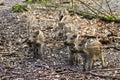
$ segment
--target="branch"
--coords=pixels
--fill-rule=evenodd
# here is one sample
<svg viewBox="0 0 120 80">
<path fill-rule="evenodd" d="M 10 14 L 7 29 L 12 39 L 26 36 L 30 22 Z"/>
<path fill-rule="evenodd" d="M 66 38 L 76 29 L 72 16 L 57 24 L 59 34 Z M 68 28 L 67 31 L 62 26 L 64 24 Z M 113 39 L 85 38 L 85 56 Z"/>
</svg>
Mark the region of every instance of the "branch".
<svg viewBox="0 0 120 80">
<path fill-rule="evenodd" d="M 120 77 L 111 76 L 103 75 L 96 74 L 96 73 L 91 72 L 88 74 L 90 74 L 97 77 L 104 78 L 108 79 L 115 80 L 115 79 L 120 80 Z"/>
<path fill-rule="evenodd" d="M 92 72 L 101 71 L 109 71 L 120 70 L 120 68 L 113 68 L 109 69 L 101 69 L 91 70 Z"/>
<path fill-rule="evenodd" d="M 103 48 L 108 49 L 112 48 L 116 50 L 120 51 L 120 48 L 117 48 L 117 46 L 108 46 Z"/>
<path fill-rule="evenodd" d="M 110 14 L 113 15 L 112 12 L 112 11 L 109 4 L 107 0 L 105 0 L 108 7 L 110 11 Z"/>
<path fill-rule="evenodd" d="M 103 5 L 96 2 L 97 1 L 91 0 L 100 7 L 98 10 L 101 14 L 103 12 L 100 12 L 100 8 L 101 9 L 105 12 L 109 14 L 110 13 L 106 11 L 108 10 L 106 10 L 101 6 Z"/>
<path fill-rule="evenodd" d="M 82 2 L 80 3 L 84 5 L 90 10 L 97 15 L 97 12 L 94 11 L 93 8 L 89 6 L 89 5 L 84 2 L 80 0 L 78 1 Z"/>
<path fill-rule="evenodd" d="M 120 80 L 120 77 L 114 76 L 102 75 L 97 74 L 94 72 L 101 71 L 111 71 L 118 70 L 116 71 L 120 70 L 120 68 L 116 68 L 112 69 L 101 69 L 93 70 L 85 72 L 83 73 L 86 74 L 90 74 L 97 77 L 104 78 L 108 79 L 115 80 L 115 79 Z"/>
</svg>

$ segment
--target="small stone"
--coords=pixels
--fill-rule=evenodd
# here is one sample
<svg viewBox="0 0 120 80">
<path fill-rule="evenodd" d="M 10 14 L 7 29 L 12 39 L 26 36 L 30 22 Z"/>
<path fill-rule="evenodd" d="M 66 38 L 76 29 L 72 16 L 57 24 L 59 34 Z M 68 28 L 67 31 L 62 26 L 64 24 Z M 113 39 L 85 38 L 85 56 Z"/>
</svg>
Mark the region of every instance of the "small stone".
<svg viewBox="0 0 120 80">
<path fill-rule="evenodd" d="M 56 80 L 60 80 L 58 79 L 53 79 Z"/>
<path fill-rule="evenodd" d="M 63 51 L 60 51 L 60 53 L 63 53 Z"/>
<path fill-rule="evenodd" d="M 59 75 L 55 75 L 55 77 L 59 78 L 61 76 Z"/>
</svg>

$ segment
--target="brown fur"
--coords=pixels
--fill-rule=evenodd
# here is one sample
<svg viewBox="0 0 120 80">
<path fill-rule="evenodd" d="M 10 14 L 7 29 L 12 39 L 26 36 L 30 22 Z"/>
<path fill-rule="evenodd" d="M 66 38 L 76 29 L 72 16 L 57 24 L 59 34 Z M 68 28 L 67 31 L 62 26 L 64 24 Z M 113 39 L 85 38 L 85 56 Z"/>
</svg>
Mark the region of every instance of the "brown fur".
<svg viewBox="0 0 120 80">
<path fill-rule="evenodd" d="M 66 37 L 67 37 L 64 43 L 65 46 L 67 46 L 67 52 L 69 53 L 70 57 L 69 61 L 70 65 L 79 65 L 77 63 L 81 62 L 80 61 L 79 54 L 75 53 L 74 52 L 74 41 L 76 37 L 76 35 L 71 33 L 66 33 Z"/>
<path fill-rule="evenodd" d="M 90 40 L 84 39 L 80 41 L 79 41 L 77 37 L 74 43 L 75 45 L 75 49 L 79 51 L 83 51 L 84 53 L 82 54 L 88 55 L 88 60 L 86 56 L 85 58 L 84 56 L 84 63 L 83 70 L 85 70 L 86 65 L 87 61 L 89 61 L 88 64 L 89 62 L 88 66 L 89 64 L 89 70 L 91 70 L 93 66 L 95 60 L 99 57 L 100 58 L 102 63 L 102 67 L 106 66 L 105 65 L 104 58 L 102 51 L 103 48 L 101 47 L 103 47 L 101 43 L 97 40 Z"/>
<path fill-rule="evenodd" d="M 34 31 L 33 31 L 32 35 L 31 33 L 29 40 L 31 46 L 32 44 L 34 54 L 34 58 L 41 58 L 42 59 L 43 50 L 45 43 L 44 45 L 45 39 L 44 33 L 40 30 L 36 30 Z"/>
</svg>

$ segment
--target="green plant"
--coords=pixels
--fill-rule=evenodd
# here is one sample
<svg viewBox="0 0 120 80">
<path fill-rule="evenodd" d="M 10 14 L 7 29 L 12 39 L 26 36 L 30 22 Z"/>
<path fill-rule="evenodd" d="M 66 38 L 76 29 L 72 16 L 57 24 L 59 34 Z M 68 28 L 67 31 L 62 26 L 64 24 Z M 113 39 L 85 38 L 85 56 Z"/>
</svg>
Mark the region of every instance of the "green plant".
<svg viewBox="0 0 120 80">
<path fill-rule="evenodd" d="M 107 14 L 109 15 L 104 16 L 105 19 L 109 21 L 110 20 L 114 21 L 115 19 L 115 17 L 111 15 Z"/>
<path fill-rule="evenodd" d="M 116 17 L 115 21 L 116 23 L 120 23 L 120 17 Z"/>
<path fill-rule="evenodd" d="M 16 3 L 13 7 L 12 5 L 12 10 L 15 12 L 20 12 L 27 11 L 27 5 L 21 5 L 17 3 L 17 5 Z"/>
<path fill-rule="evenodd" d="M 81 80 L 78 78 L 73 78 L 73 80 Z"/>
</svg>

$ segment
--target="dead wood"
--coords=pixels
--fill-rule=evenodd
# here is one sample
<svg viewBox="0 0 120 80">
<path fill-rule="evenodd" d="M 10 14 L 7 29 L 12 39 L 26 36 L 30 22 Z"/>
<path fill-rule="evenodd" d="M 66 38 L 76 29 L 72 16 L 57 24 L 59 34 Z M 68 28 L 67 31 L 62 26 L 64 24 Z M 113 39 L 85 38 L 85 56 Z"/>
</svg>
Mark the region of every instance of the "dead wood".
<svg viewBox="0 0 120 80">
<path fill-rule="evenodd" d="M 115 79 L 120 80 L 120 77 L 116 76 L 103 75 L 101 75 L 94 72 L 103 71 L 109 71 L 120 70 L 120 68 L 113 68 L 111 69 L 100 69 L 88 71 L 84 72 L 84 74 L 89 74 L 94 76 L 97 77 L 108 79 L 115 80 Z"/>
<path fill-rule="evenodd" d="M 97 77 L 108 79 L 115 80 L 115 79 L 120 80 L 120 77 L 113 76 L 101 75 L 91 72 L 88 74 L 90 74 Z"/>
<path fill-rule="evenodd" d="M 106 46 L 108 47 L 104 47 L 104 49 L 108 49 L 112 48 L 118 51 L 120 51 L 120 46 Z"/>
<path fill-rule="evenodd" d="M 102 71 L 109 71 L 120 70 L 120 68 L 113 68 L 109 69 L 101 69 L 91 70 L 91 72 Z"/>
</svg>

